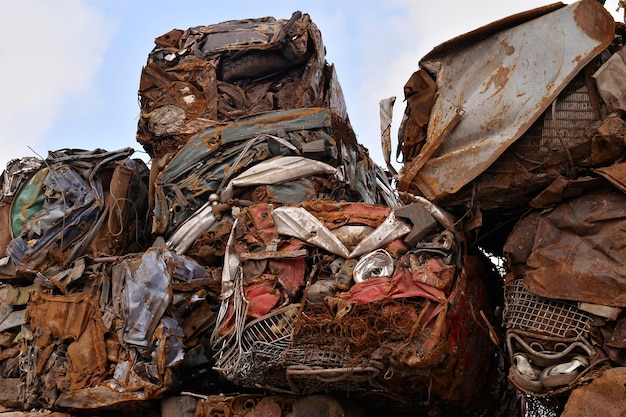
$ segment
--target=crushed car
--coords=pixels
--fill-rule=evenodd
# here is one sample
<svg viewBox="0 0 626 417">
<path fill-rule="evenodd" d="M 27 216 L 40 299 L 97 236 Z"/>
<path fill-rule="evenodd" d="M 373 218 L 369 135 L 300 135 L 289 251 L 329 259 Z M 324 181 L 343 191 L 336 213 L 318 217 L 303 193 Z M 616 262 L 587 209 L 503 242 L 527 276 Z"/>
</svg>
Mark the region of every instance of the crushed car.
<svg viewBox="0 0 626 417">
<path fill-rule="evenodd" d="M 330 109 L 341 120 L 348 120 L 344 97 L 333 65 L 327 63 L 321 33 L 308 14 L 297 11 L 288 19 L 276 19 L 272 17 L 229 21 L 207 26 L 198 26 L 184 30 L 175 29 L 155 39 L 155 45 L 141 74 L 139 90 L 141 114 L 138 124 L 137 140 L 155 161 L 174 151 L 201 130 L 267 112 L 299 108 L 322 107 Z"/>
</svg>

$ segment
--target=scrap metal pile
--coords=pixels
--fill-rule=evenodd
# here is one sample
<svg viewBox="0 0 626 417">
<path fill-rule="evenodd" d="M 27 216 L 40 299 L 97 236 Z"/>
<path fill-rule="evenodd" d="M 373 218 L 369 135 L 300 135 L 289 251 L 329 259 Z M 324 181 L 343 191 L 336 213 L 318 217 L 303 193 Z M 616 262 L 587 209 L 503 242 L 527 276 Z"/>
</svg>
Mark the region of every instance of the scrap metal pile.
<svg viewBox="0 0 626 417">
<path fill-rule="evenodd" d="M 503 321 L 505 331 L 503 344 L 509 361 L 508 379 L 524 394 L 558 403 L 564 415 L 617 415 L 624 411 L 624 379 L 622 371 L 605 372 L 608 368 L 624 369 L 626 286 L 624 236 L 626 195 L 624 97 L 626 78 L 623 44 L 626 26 L 615 22 L 598 1 L 580 1 L 566 6 L 558 3 L 506 18 L 442 44 L 426 55 L 405 87 L 407 106 L 399 137 L 399 150 L 405 162 L 397 188 L 423 196 L 453 213 L 461 221 L 470 245 L 477 245 L 506 260 Z M 601 393 L 588 382 L 597 379 L 613 389 Z M 577 401 L 566 402 L 571 390 Z"/>
<path fill-rule="evenodd" d="M 620 44 L 625 30 L 594 0 L 582 0 L 567 6 L 559 3 L 507 18 L 441 45 L 426 56 L 405 87 L 407 106 L 398 137 L 404 166 L 397 176 L 378 167 L 355 138 L 333 65 L 327 64 L 320 32 L 307 14 L 297 12 L 289 19 L 248 19 L 172 31 L 159 37 L 142 72 L 139 91 L 141 110 L 137 139 L 151 157 L 150 169 L 128 149 L 113 152 L 66 149 L 50 152 L 46 159 L 26 158 L 10 162 L 0 181 L 0 405 L 12 411 L 41 410 L 45 413 L 103 415 L 110 413 L 195 417 L 213 416 L 404 415 L 512 415 L 521 409 L 515 394 L 568 403 L 563 415 L 580 413 L 585 392 L 607 392 L 602 387 L 623 379 L 624 317 L 623 231 L 626 176 L 621 175 L 624 150 L 626 71 Z M 485 252 L 507 259 L 506 278 L 498 272 Z"/>
</svg>

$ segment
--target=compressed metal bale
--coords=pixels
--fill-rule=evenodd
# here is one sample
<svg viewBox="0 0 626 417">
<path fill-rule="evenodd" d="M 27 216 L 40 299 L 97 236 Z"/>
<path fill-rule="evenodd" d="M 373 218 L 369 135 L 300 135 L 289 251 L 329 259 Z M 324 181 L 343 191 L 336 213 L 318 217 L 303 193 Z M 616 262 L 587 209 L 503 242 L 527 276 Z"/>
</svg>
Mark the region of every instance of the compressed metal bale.
<svg viewBox="0 0 626 417">
<path fill-rule="evenodd" d="M 0 274 L 7 280 L 16 277 L 31 278 L 51 267 L 64 268 L 80 256 L 89 255 L 93 257 L 117 255 L 144 248 L 146 241 L 146 234 L 148 198 L 148 169 L 143 161 L 129 158 L 133 150 L 129 148 L 111 152 L 104 151 L 62 150 L 50 152 L 47 159 L 30 168 L 26 159 L 22 164 L 24 168 L 12 173 L 11 169 L 5 171 L 3 207 L 10 206 L 8 223 L 11 239 L 3 249 L 7 255 Z"/>
<path fill-rule="evenodd" d="M 209 127 L 270 111 L 290 108 L 327 107 L 343 120 L 348 121 L 345 102 L 334 68 L 325 61 L 325 51 L 320 32 L 307 14 L 295 12 L 291 19 L 277 20 L 271 17 L 224 22 L 207 26 L 199 26 L 182 31 L 174 30 L 156 39 L 156 45 L 150 54 L 141 75 L 139 91 L 142 112 L 138 125 L 137 140 L 153 158 L 157 159 L 184 145 L 196 133 Z"/>
</svg>

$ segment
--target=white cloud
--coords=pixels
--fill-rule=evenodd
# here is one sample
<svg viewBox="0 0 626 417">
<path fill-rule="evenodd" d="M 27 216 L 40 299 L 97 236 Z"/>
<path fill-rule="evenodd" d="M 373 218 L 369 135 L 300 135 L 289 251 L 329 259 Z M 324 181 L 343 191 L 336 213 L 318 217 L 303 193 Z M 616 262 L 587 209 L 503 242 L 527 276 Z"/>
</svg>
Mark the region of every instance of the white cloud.
<svg viewBox="0 0 626 417">
<path fill-rule="evenodd" d="M 0 49 L 0 89 L 1 93 L 0 110 L 0 170 L 4 168 L 7 161 L 13 158 L 32 155 L 28 147 L 36 149 L 45 131 L 50 128 L 63 105 L 70 98 L 87 94 L 90 88 L 90 84 L 98 69 L 110 35 L 106 20 L 89 5 L 87 0 L 28 0 L 24 1 L 4 1 L 0 3 L 0 38 L 2 42 Z"/>
</svg>

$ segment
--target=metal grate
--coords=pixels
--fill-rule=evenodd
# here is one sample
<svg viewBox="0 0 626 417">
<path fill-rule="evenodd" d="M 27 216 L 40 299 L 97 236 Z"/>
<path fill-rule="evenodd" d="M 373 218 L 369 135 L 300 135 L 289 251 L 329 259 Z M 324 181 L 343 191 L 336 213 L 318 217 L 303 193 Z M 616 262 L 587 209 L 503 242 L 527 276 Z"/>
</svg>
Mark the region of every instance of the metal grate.
<svg viewBox="0 0 626 417">
<path fill-rule="evenodd" d="M 295 394 L 306 394 L 319 391 L 336 390 L 358 390 L 358 385 L 354 383 L 355 375 L 362 373 L 345 367 L 347 360 L 343 353 L 312 346 L 304 348 L 296 348 L 283 345 L 260 343 L 255 343 L 251 353 L 253 365 L 253 371 L 248 377 L 254 379 L 256 387 L 287 390 Z"/>
<path fill-rule="evenodd" d="M 590 329 L 592 320 L 590 316 L 578 308 L 576 304 L 569 302 L 540 297 L 527 291 L 523 286 L 523 279 L 517 279 L 505 285 L 505 304 L 504 317 L 505 325 L 508 329 L 530 331 L 556 337 L 576 339 L 586 338 Z"/>
<path fill-rule="evenodd" d="M 552 116 L 552 107 L 550 106 L 535 123 L 490 166 L 488 172 L 495 174 L 513 174 L 519 172 L 521 166 L 529 171 L 540 165 L 549 155 L 564 151 L 564 147 L 571 148 L 589 141 L 585 134 L 591 123 L 598 119 L 594 111 L 583 71 L 581 71 L 565 88 L 559 95 L 555 104 L 555 120 Z"/>
<path fill-rule="evenodd" d="M 296 318 L 299 312 L 300 304 L 291 304 L 286 307 L 275 311 L 269 314 L 251 322 L 245 327 L 242 337 L 242 349 L 249 350 L 257 342 L 275 343 L 282 340 L 291 340 L 295 324 Z"/>
<path fill-rule="evenodd" d="M 250 360 L 254 345 L 258 343 L 275 344 L 280 350 L 284 350 L 284 346 L 290 344 L 292 339 L 295 324 L 295 320 L 299 312 L 300 304 L 292 304 L 251 322 L 242 330 L 239 343 L 234 339 L 227 341 L 220 347 L 217 356 L 216 370 L 217 368 L 230 378 L 238 379 L 238 375 L 247 375 L 251 365 Z"/>
<path fill-rule="evenodd" d="M 344 353 L 320 348 L 316 346 L 293 347 L 291 342 L 295 318 L 298 309 L 297 304 L 293 311 L 284 308 L 280 313 L 251 322 L 243 331 L 240 355 L 231 354 L 225 362 L 224 374 L 231 381 L 244 386 L 270 389 L 297 394 L 310 393 L 329 390 L 341 390 L 352 391 L 359 390 L 359 383 L 367 380 L 379 373 L 376 368 L 346 367 L 347 359 Z"/>
</svg>

